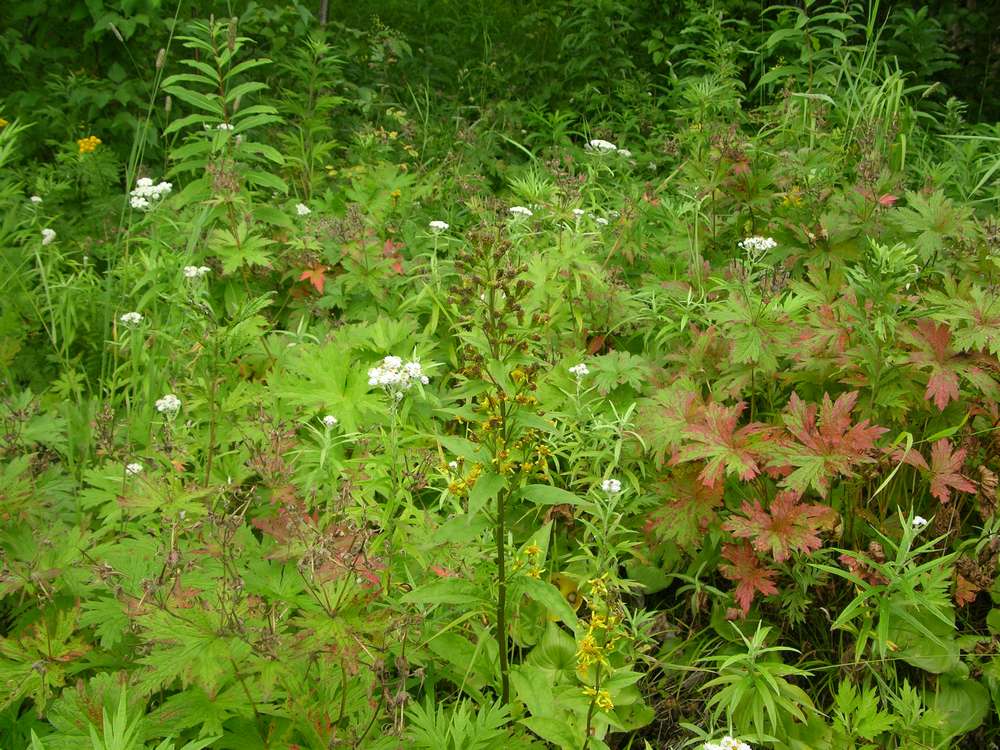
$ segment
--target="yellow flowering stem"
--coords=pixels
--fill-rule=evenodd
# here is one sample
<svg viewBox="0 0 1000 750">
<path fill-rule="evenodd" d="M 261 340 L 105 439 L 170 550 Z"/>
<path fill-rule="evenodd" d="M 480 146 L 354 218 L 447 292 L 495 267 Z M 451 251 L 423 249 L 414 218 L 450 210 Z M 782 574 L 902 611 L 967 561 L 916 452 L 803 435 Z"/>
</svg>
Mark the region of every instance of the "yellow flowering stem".
<svg viewBox="0 0 1000 750">
<path fill-rule="evenodd" d="M 594 693 L 591 698 L 590 704 L 588 710 L 585 733 L 582 750 L 588 750 L 592 729 L 593 720 L 601 693 L 602 666 L 600 662 L 596 662 L 596 667 Z"/>
</svg>

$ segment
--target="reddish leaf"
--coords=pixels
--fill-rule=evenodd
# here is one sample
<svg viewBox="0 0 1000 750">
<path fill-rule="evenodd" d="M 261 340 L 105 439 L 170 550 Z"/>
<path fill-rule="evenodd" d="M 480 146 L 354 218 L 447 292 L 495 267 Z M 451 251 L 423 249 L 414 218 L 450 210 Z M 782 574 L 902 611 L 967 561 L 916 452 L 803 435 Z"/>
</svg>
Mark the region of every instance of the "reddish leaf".
<svg viewBox="0 0 1000 750">
<path fill-rule="evenodd" d="M 917 365 L 922 369 L 930 367 L 931 372 L 925 394 L 925 399 L 934 401 L 939 410 L 944 410 L 950 400 L 958 400 L 960 396 L 958 372 L 961 366 L 950 346 L 951 334 L 949 327 L 945 324 L 922 319 L 907 336 L 916 349 L 910 354 L 909 361 Z"/>
<path fill-rule="evenodd" d="M 316 289 L 318 293 L 322 294 L 325 286 L 325 272 L 329 269 L 324 265 L 319 264 L 311 268 L 304 270 L 299 277 L 299 281 L 307 281 Z"/>
<path fill-rule="evenodd" d="M 769 509 L 765 511 L 758 500 L 752 504 L 744 502 L 741 509 L 744 516 L 732 516 L 723 527 L 739 538 L 750 539 L 753 547 L 759 552 L 770 551 L 776 561 L 781 562 L 789 558 L 792 551 L 807 553 L 822 547 L 822 543 L 818 535 L 820 521 L 831 514 L 831 509 L 825 506 L 800 504 L 798 493 L 787 491 L 778 494 L 772 502 Z"/>
<path fill-rule="evenodd" d="M 791 396 L 784 419 L 788 431 L 795 440 L 778 450 L 779 459 L 774 465 L 789 464 L 795 469 L 783 482 L 787 487 L 800 493 L 812 485 L 824 498 L 828 490 L 830 478 L 838 476 L 853 477 L 855 465 L 874 461 L 870 454 L 878 437 L 887 432 L 886 428 L 870 425 L 867 419 L 852 425 L 852 411 L 859 395 L 856 391 L 841 395 L 835 402 L 825 393 L 821 407 L 803 402 L 795 392 Z"/>
<path fill-rule="evenodd" d="M 898 196 L 888 193 L 884 194 L 878 198 L 878 202 L 881 206 L 886 207 L 891 207 L 899 200 Z"/>
<path fill-rule="evenodd" d="M 402 243 L 396 243 L 390 238 L 385 241 L 383 248 L 383 257 L 392 260 L 393 262 L 391 267 L 399 274 L 403 274 L 402 256 L 398 251 L 406 246 Z"/>
<path fill-rule="evenodd" d="M 975 601 L 977 595 L 980 590 L 980 588 L 960 574 L 956 574 L 956 582 L 954 595 L 954 599 L 957 605 L 961 607 L 970 604 Z"/>
<path fill-rule="evenodd" d="M 738 420 L 746 405 L 742 402 L 734 406 L 726 406 L 716 403 L 712 403 L 699 410 L 698 418 L 683 431 L 683 437 L 694 443 L 683 446 L 671 461 L 672 465 L 695 460 L 705 460 L 706 464 L 699 475 L 701 482 L 711 488 L 726 474 L 734 474 L 743 480 L 753 479 L 760 473 L 763 456 L 760 451 L 769 436 L 767 425 L 755 422 L 737 429 Z"/>
<path fill-rule="evenodd" d="M 943 438 L 932 445 L 930 466 L 931 478 L 931 494 L 944 503 L 950 502 L 950 489 L 963 492 L 972 493 L 976 491 L 975 485 L 967 478 L 960 473 L 963 466 L 966 453 L 965 448 L 953 452 L 948 439 Z"/>
<path fill-rule="evenodd" d="M 762 565 L 750 545 L 744 542 L 739 544 L 728 544 L 723 547 L 722 556 L 732 564 L 721 564 L 719 568 L 723 576 L 738 584 L 734 595 L 742 610 L 744 616 L 749 612 L 750 606 L 757 592 L 765 596 L 776 594 L 778 590 L 773 581 L 774 571 Z"/>
<path fill-rule="evenodd" d="M 723 487 L 721 483 L 709 487 L 696 480 L 697 467 L 693 466 L 678 467 L 669 479 L 658 486 L 657 491 L 667 500 L 662 506 L 652 512 L 648 526 L 649 531 L 660 541 L 672 540 L 684 548 L 699 547 L 706 531 L 717 517 L 716 509 L 723 504 Z"/>
</svg>

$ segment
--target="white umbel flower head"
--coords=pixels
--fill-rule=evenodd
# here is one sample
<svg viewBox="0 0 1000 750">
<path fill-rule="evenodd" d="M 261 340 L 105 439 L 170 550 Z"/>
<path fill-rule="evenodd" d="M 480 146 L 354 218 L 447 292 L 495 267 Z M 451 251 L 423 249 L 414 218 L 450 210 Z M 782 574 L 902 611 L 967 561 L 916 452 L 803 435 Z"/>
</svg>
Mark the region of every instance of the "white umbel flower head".
<svg viewBox="0 0 1000 750">
<path fill-rule="evenodd" d="M 136 180 L 136 186 L 130 193 L 130 204 L 133 209 L 147 211 L 172 191 L 172 183 L 164 181 L 155 184 L 151 178 L 143 177 Z"/>
<path fill-rule="evenodd" d="M 144 468 L 141 463 L 134 462 L 126 465 L 125 470 L 127 475 L 132 476 L 136 476 L 142 472 Z"/>
<path fill-rule="evenodd" d="M 184 276 L 189 279 L 195 279 L 203 277 L 212 270 L 206 266 L 185 266 L 183 269 Z"/>
<path fill-rule="evenodd" d="M 170 417 L 175 416 L 181 407 L 182 402 L 177 396 L 171 393 L 164 396 L 156 401 L 155 404 L 157 411 Z"/>
<path fill-rule="evenodd" d="M 127 312 L 120 316 L 119 321 L 125 326 L 131 328 L 136 327 L 142 323 L 143 319 L 141 313 L 133 311 L 134 312 Z"/>
<path fill-rule="evenodd" d="M 328 428 L 332 428 L 336 426 L 339 421 L 336 416 L 330 415 L 325 415 L 322 419 L 323 424 Z"/>
<path fill-rule="evenodd" d="M 368 373 L 370 386 L 380 387 L 390 393 L 397 400 L 401 399 L 404 392 L 409 390 L 414 384 L 419 383 L 425 385 L 429 383 L 429 378 L 424 374 L 421 364 L 415 360 L 404 363 L 400 357 L 391 355 L 384 358 L 381 365 L 369 369 Z"/>
<path fill-rule="evenodd" d="M 738 243 L 739 248 L 746 252 L 751 253 L 761 254 L 777 247 L 777 242 L 771 237 L 752 236 L 746 238 Z"/>
<path fill-rule="evenodd" d="M 928 520 L 918 515 L 913 518 L 912 522 L 912 526 L 914 530 L 920 530 L 924 528 L 928 524 Z"/>
<path fill-rule="evenodd" d="M 622 487 L 621 483 L 618 479 L 610 478 L 602 481 L 601 485 L 601 489 L 608 494 L 616 494 L 621 492 Z"/>
<path fill-rule="evenodd" d="M 305 216 L 311 214 L 311 209 L 303 203 L 298 203 L 296 206 L 296 211 L 299 216 Z"/>
<path fill-rule="evenodd" d="M 632 158 L 632 152 L 625 148 L 621 148 L 617 149 L 618 156 L 619 155 L 625 158 Z"/>
<path fill-rule="evenodd" d="M 449 223 L 439 220 L 431 220 L 428 225 L 431 230 L 436 233 L 447 231 L 450 227 Z"/>
<path fill-rule="evenodd" d="M 40 204 L 44 201 L 43 200 L 40 196 L 36 195 L 32 195 L 29 199 L 31 203 L 36 205 Z"/>
<path fill-rule="evenodd" d="M 609 222 L 607 218 L 601 217 L 595 217 L 595 222 L 600 226 L 607 226 Z"/>
<path fill-rule="evenodd" d="M 585 211 L 579 208 L 575 208 L 571 210 L 574 216 L 574 217 L 579 218 L 583 217 L 585 215 Z"/>
<path fill-rule="evenodd" d="M 41 230 L 42 239 L 41 243 L 43 246 L 48 245 L 55 240 L 56 236 L 56 232 L 49 228 L 45 228 Z"/>
<path fill-rule="evenodd" d="M 750 745 L 731 736 L 727 735 L 718 742 L 706 742 L 703 746 L 703 750 L 752 750 Z"/>
<path fill-rule="evenodd" d="M 508 210 L 511 214 L 517 217 L 529 218 L 533 216 L 533 212 L 529 209 L 525 207 L 521 206 L 513 206 Z"/>
<path fill-rule="evenodd" d="M 448 468 L 452 470 L 453 471 L 457 470 L 459 466 L 458 462 L 456 460 L 452 460 L 448 462 Z"/>
<path fill-rule="evenodd" d="M 586 364 L 582 363 L 577 364 L 568 368 L 569 372 L 575 376 L 578 380 L 583 378 L 590 373 L 589 369 Z"/>
<path fill-rule="evenodd" d="M 611 142 L 601 139 L 592 139 L 585 146 L 586 150 L 593 151 L 600 153 L 609 153 L 617 151 L 617 146 Z"/>
</svg>

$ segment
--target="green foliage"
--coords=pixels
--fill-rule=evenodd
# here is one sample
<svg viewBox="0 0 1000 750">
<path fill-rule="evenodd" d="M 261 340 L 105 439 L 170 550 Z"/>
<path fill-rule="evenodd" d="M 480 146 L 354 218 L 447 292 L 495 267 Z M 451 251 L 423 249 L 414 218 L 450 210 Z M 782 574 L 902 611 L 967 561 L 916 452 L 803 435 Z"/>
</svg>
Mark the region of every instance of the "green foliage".
<svg viewBox="0 0 1000 750">
<path fill-rule="evenodd" d="M 981 101 L 956 99 L 957 9 L 809 2 L 768 7 L 741 1 L 679 4 L 669 16 L 624 0 L 484 5 L 473 10 L 452 0 L 378 5 L 299 3 L 199 6 L 203 21 L 157 2 L 90 0 L 64 6 L 25 1 L 7 13 L 0 44 L 0 340 L 0 685 L 0 745 L 37 749 L 366 748 L 728 748 L 733 736 L 772 750 L 988 747 L 1000 737 L 997 400 L 1000 395 L 1000 137 Z"/>
</svg>

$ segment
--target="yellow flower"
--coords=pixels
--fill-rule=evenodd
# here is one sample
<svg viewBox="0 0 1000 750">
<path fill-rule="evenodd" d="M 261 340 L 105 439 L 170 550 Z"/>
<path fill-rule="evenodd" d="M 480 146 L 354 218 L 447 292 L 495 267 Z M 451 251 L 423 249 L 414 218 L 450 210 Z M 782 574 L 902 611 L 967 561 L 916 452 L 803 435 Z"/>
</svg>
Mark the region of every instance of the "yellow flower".
<svg viewBox="0 0 1000 750">
<path fill-rule="evenodd" d="M 533 543 L 525 548 L 524 552 L 526 555 L 535 556 L 541 553 L 541 548 L 536 544 Z"/>
<path fill-rule="evenodd" d="M 597 663 L 604 664 L 605 662 L 603 649 L 593 636 L 589 633 L 580 640 L 578 646 L 577 655 L 577 670 L 584 671 L 593 664 Z"/>
<path fill-rule="evenodd" d="M 596 697 L 595 703 L 597 707 L 603 710 L 609 711 L 614 708 L 614 704 L 610 694 L 607 690 L 602 689 L 599 691 L 589 687 L 584 687 L 584 693 L 589 697 L 594 698 Z"/>
<path fill-rule="evenodd" d="M 78 139 L 77 142 L 80 154 L 91 153 L 95 151 L 98 145 L 102 143 L 101 139 L 92 135 L 81 139 Z"/>
<path fill-rule="evenodd" d="M 4 118 L 0 117 L 0 128 L 7 126 L 10 122 Z"/>
</svg>

